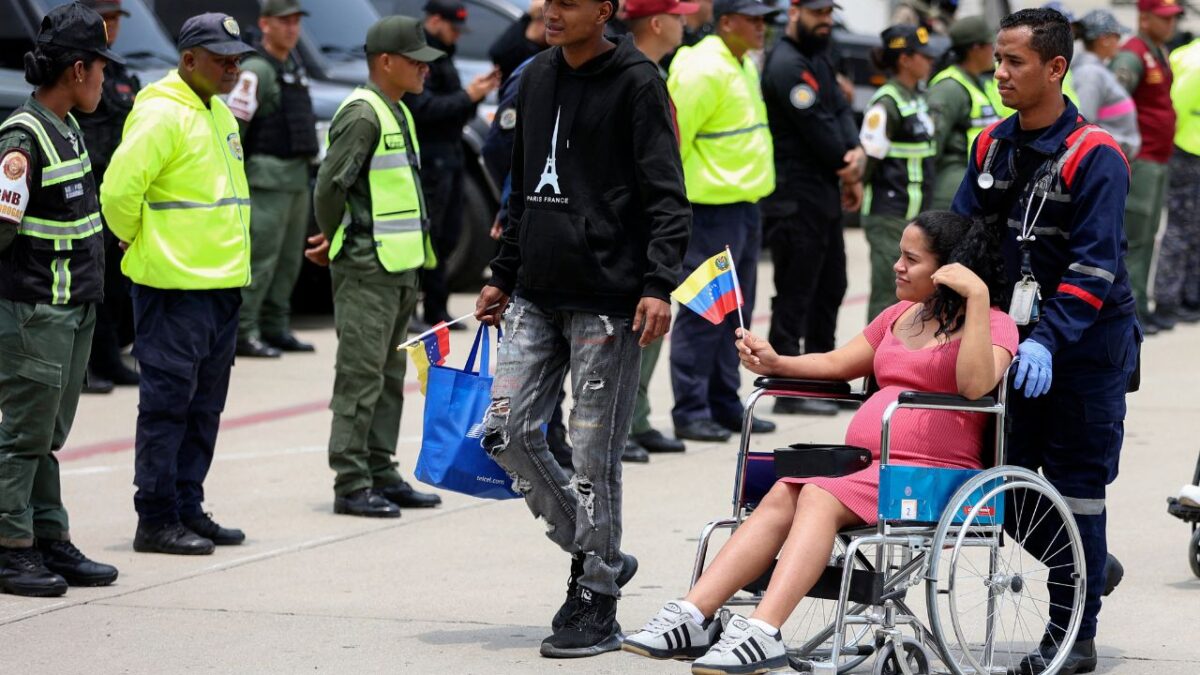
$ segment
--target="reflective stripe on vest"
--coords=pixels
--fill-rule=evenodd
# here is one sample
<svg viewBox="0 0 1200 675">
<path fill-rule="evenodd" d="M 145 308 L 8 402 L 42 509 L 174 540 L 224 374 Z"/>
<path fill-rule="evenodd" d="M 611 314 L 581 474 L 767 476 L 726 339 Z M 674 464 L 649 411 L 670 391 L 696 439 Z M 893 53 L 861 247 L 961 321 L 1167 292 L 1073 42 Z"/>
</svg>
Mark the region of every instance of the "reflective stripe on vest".
<svg viewBox="0 0 1200 675">
<path fill-rule="evenodd" d="M 906 190 L 908 201 L 905 217 L 909 219 L 915 218 L 920 212 L 923 204 L 925 179 L 924 162 L 937 154 L 936 143 L 931 133 L 929 140 L 909 142 L 891 142 L 884 161 L 902 162 L 908 176 Z M 896 105 L 902 121 L 902 126 L 909 126 L 911 118 L 921 115 L 928 115 L 928 106 L 924 97 L 919 96 L 907 101 L 899 89 L 889 83 L 880 87 L 872 98 L 868 107 L 876 104 L 885 97 L 890 97 Z M 865 188 L 863 212 L 870 213 L 874 189 L 869 185 Z"/>
<path fill-rule="evenodd" d="M 40 119 L 35 115 L 22 111 L 11 116 L 0 125 L 0 131 L 13 127 L 19 127 L 29 132 L 36 140 L 45 163 L 41 168 L 41 189 L 76 179 L 81 179 L 91 173 L 91 163 L 86 148 L 80 147 L 80 157 L 63 160 Z M 18 234 L 49 240 L 66 240 L 81 239 L 94 234 L 102 229 L 101 214 L 97 211 L 71 221 L 35 217 L 27 214 L 23 218 L 18 229 Z M 69 271 L 64 268 L 61 272 L 68 285 L 62 294 L 69 299 Z M 72 117 L 68 116 L 68 124 L 79 130 Z M 56 267 L 54 271 L 56 281 L 60 277 L 60 270 Z M 59 295 L 56 286 L 55 299 Z"/>
<path fill-rule="evenodd" d="M 428 269 L 437 265 L 427 233 L 424 229 L 424 206 L 417 174 L 409 158 L 408 142 L 411 137 L 413 157 L 419 154 L 412 117 L 402 103 L 398 104 L 405 117 L 409 134 L 405 133 L 390 104 L 368 88 L 357 88 L 340 106 L 335 118 L 347 104 L 362 100 L 370 105 L 380 125 L 381 133 L 370 163 L 368 175 L 372 214 L 372 234 L 378 259 L 387 272 L 400 272 L 423 267 Z M 337 258 L 344 242 L 346 227 L 349 223 L 349 207 L 331 242 L 330 259 Z"/>
<path fill-rule="evenodd" d="M 960 84 L 967 92 L 971 100 L 969 127 L 966 132 L 967 145 L 969 149 L 983 129 L 1000 119 L 987 94 L 982 90 L 956 66 L 951 66 L 941 71 L 930 83 L 931 87 L 944 80 L 952 80 Z"/>
</svg>

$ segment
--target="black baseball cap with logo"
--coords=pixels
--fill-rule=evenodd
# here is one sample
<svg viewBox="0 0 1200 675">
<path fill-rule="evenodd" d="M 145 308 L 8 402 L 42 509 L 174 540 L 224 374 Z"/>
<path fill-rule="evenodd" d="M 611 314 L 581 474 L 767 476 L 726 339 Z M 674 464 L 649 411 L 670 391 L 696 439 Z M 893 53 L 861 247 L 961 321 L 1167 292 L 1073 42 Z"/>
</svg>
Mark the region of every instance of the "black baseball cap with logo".
<svg viewBox="0 0 1200 675">
<path fill-rule="evenodd" d="M 453 24 L 460 29 L 464 27 L 467 21 L 468 13 L 466 5 L 460 0 L 429 0 L 424 6 L 423 11 L 427 14 L 436 15 Z"/>
<path fill-rule="evenodd" d="M 929 31 L 923 27 L 918 27 L 906 24 L 898 24 L 885 29 L 881 34 L 883 48 L 887 51 L 910 53 L 919 53 L 931 58 L 936 59 L 941 55 L 941 51 L 929 43 Z"/>
<path fill-rule="evenodd" d="M 241 32 L 237 21 L 228 15 L 220 13 L 207 13 L 187 18 L 180 31 L 177 46 L 180 51 L 198 46 L 219 56 L 231 56 L 247 54 L 255 52 L 254 48 L 241 40 Z"/>
<path fill-rule="evenodd" d="M 53 45 L 61 48 L 93 53 L 118 64 L 124 64 L 126 61 L 108 48 L 107 33 L 103 18 L 95 11 L 78 2 L 73 2 L 53 9 L 43 18 L 36 41 L 37 45 Z"/>
</svg>

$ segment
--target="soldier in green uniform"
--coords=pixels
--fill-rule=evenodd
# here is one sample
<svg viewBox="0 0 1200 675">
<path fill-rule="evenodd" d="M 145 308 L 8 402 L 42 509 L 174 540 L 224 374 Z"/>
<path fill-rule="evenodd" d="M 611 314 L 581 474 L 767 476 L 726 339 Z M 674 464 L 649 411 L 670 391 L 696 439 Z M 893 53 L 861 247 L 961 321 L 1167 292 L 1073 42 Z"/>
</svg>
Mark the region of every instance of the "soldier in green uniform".
<svg viewBox="0 0 1200 675">
<path fill-rule="evenodd" d="M 943 210 L 949 209 L 967 168 L 968 156 L 973 141 L 986 127 L 1000 119 L 986 91 L 984 75 L 994 69 L 993 42 L 995 34 L 981 15 L 958 19 L 949 30 L 955 62 L 937 74 L 931 82 L 927 97 L 930 114 L 934 124 L 937 152 L 935 185 L 931 208 Z"/>
<path fill-rule="evenodd" d="M 929 116 L 924 93 L 919 90 L 920 83 L 928 79 L 938 53 L 929 43 L 929 36 L 926 28 L 900 24 L 887 28 L 881 35 L 883 45 L 872 53 L 877 67 L 892 75 L 887 83 L 876 91 L 864 116 L 860 142 L 868 157 L 862 213 L 862 225 L 870 247 L 871 279 L 868 321 L 895 302 L 895 285 L 893 267 L 899 253 L 899 243 L 904 227 L 928 206 L 932 188 L 935 149 L 933 124 Z"/>
<path fill-rule="evenodd" d="M 252 282 L 243 289 L 239 320 L 237 355 L 249 357 L 279 357 L 281 352 L 312 352 L 314 345 L 298 340 L 289 329 L 290 297 L 300 270 L 309 213 L 309 167 L 318 150 L 313 109 L 308 89 L 308 77 L 294 50 L 299 38 L 301 17 L 306 15 L 297 0 L 265 0 L 259 21 L 262 38 L 256 53 L 242 61 L 242 72 L 227 104 L 239 123 L 246 155 L 246 170 L 251 192 Z"/>
<path fill-rule="evenodd" d="M 330 404 L 333 416 L 329 449 L 329 464 L 336 473 L 334 512 L 360 516 L 398 517 L 400 507 L 434 507 L 442 501 L 436 495 L 419 493 L 401 478 L 394 460 L 402 410 L 406 361 L 394 348 L 404 340 L 417 298 L 418 271 L 437 264 L 429 239 L 426 210 L 420 184 L 419 151 L 411 115 L 400 101 L 404 93 L 421 93 L 430 62 L 445 54 L 427 45 L 421 24 L 411 17 L 388 16 L 370 27 L 365 41 L 371 83 L 356 89 L 335 114 L 330 131 L 328 153 L 318 173 L 314 197 L 316 217 L 321 233 L 310 238 L 309 259 L 331 267 L 338 346 L 333 397 Z"/>
<path fill-rule="evenodd" d="M 103 586 L 117 579 L 117 568 L 88 560 L 70 541 L 67 512 L 62 501 L 58 461 L 53 453 L 64 445 L 75 415 L 88 360 L 96 316 L 96 304 L 103 300 L 104 246 L 97 189 L 81 130 L 69 110 L 95 111 L 100 100 L 106 60 L 123 62 L 108 49 L 101 15 L 77 3 L 57 7 L 43 19 L 35 50 L 25 54 L 25 78 L 37 91 L 0 125 L 0 591 L 27 596 L 58 596 L 66 592 L 68 585 Z"/>
</svg>

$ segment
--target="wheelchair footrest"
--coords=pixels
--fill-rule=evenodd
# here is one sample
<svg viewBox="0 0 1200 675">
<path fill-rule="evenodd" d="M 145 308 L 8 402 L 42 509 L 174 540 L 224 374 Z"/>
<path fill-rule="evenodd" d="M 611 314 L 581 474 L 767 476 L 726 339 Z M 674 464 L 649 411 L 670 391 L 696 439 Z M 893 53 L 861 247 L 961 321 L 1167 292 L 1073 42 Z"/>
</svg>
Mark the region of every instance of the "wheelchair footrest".
<svg viewBox="0 0 1200 675">
<path fill-rule="evenodd" d="M 869 605 L 880 605 L 883 594 L 884 574 L 877 572 L 856 569 L 851 572 L 851 578 L 848 598 L 850 602 Z M 840 591 L 843 568 L 838 566 L 827 566 L 806 597 L 836 601 Z M 743 590 L 749 593 L 758 594 L 765 592 L 778 561 L 772 563 L 768 570 L 756 580 L 745 586 Z"/>
<path fill-rule="evenodd" d="M 1191 506 L 1180 502 L 1174 497 L 1168 497 L 1168 513 L 1175 517 L 1190 523 L 1195 523 L 1200 522 L 1200 507 Z"/>
</svg>

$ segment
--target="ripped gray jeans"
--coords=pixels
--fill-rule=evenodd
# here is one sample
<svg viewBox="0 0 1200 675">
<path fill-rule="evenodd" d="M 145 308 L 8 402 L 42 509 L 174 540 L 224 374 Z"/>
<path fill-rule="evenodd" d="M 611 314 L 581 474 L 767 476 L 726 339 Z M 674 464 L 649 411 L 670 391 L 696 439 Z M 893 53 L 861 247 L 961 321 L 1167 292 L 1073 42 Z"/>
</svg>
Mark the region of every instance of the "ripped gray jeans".
<svg viewBox="0 0 1200 675">
<path fill-rule="evenodd" d="M 595 592 L 618 597 L 616 579 L 620 571 L 622 474 L 621 457 L 630 426 L 637 392 L 641 354 L 638 334 L 631 331 L 631 319 L 568 311 L 547 312 L 524 299 L 515 296 L 504 314 L 505 336 L 500 345 L 490 407 L 484 421 L 484 447 L 511 476 L 534 516 L 543 521 L 549 538 L 569 554 L 584 553 L 584 573 L 578 583 Z M 570 478 L 551 456 L 541 427 L 549 421 L 568 368 L 572 374 L 573 405 L 568 425 L 575 476 Z"/>
</svg>

